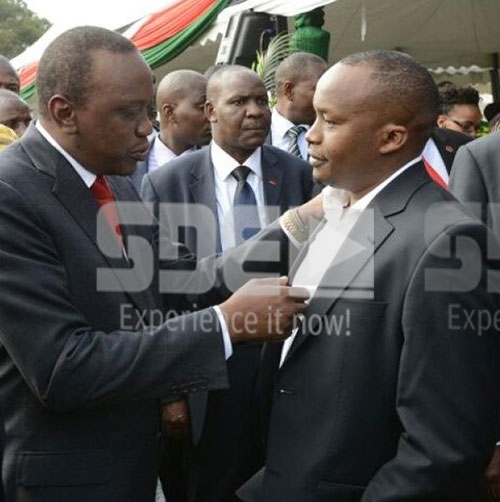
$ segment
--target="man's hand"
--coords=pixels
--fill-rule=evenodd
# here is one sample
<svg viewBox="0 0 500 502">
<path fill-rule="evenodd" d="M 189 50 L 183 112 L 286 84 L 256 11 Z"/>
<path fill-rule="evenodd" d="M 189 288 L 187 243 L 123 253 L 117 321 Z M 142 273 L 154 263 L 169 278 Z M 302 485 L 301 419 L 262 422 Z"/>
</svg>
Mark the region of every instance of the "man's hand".
<svg viewBox="0 0 500 502">
<path fill-rule="evenodd" d="M 174 439 L 178 439 L 179 440 L 187 437 L 189 430 L 189 412 L 186 400 L 182 398 L 181 400 L 167 404 L 162 407 L 162 421 L 165 427 L 168 436 Z"/>
<path fill-rule="evenodd" d="M 307 307 L 305 303 L 309 295 L 306 289 L 287 286 L 287 277 L 278 278 L 256 279 L 251 280 L 233 294 L 230 298 L 220 305 L 220 309 L 225 316 L 232 342 L 264 341 L 271 340 L 277 341 L 287 338 L 294 327 L 294 318 L 299 314 L 304 312 Z"/>
<path fill-rule="evenodd" d="M 493 456 L 486 471 L 486 477 L 492 500 L 496 502 L 500 502 L 500 446 L 496 446 L 494 452 Z"/>
</svg>

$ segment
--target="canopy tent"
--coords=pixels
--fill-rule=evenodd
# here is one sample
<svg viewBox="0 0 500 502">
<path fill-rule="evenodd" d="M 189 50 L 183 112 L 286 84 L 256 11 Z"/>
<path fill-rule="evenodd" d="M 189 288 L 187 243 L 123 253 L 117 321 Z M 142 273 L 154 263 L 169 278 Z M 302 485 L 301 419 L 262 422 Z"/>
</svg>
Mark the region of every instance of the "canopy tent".
<svg viewBox="0 0 500 502">
<path fill-rule="evenodd" d="M 500 51 L 500 31 L 497 26 L 500 15 L 500 0 L 246 0 L 227 7 L 229 0 L 178 0 L 174 2 L 165 0 L 166 6 L 155 14 L 147 16 L 133 25 L 124 34 L 137 44 L 153 68 L 163 65 L 161 73 L 183 67 L 204 70 L 215 61 L 219 42 L 232 15 L 249 9 L 289 17 L 289 29 L 293 31 L 293 16 L 324 5 L 325 15 L 324 29 L 330 32 L 329 60 L 330 64 L 351 52 L 376 48 L 402 50 L 412 55 L 443 78 L 443 72 L 452 73 L 462 66 L 462 72 L 487 72 L 493 67 L 497 68 L 498 58 L 494 55 Z M 24 66 L 21 73 L 23 93 L 32 92 L 37 59 L 33 59 L 31 65 L 25 60 L 16 65 L 17 58 L 13 61 L 16 67 Z M 211 25 L 211 29 L 201 36 Z"/>
<path fill-rule="evenodd" d="M 178 0 L 169 3 L 166 7 L 137 21 L 122 34 L 128 38 L 138 47 L 148 64 L 153 68 L 157 67 L 174 58 L 181 53 L 210 27 L 217 16 L 230 2 L 230 0 Z M 37 50 L 32 50 L 22 54 L 12 61 L 15 67 L 20 69 L 21 93 L 24 98 L 30 97 L 34 92 L 36 73 L 39 59 L 45 47 L 63 31 L 68 28 L 55 27 L 47 32 L 38 42 Z"/>
<path fill-rule="evenodd" d="M 500 52 L 500 31 L 497 24 L 500 19 L 500 0 L 332 0 L 328 1 L 314 0 L 247 0 L 229 7 L 218 16 L 218 23 L 227 21 L 232 14 L 248 9 L 287 16 L 294 16 L 322 5 L 325 6 L 325 23 L 324 28 L 330 32 L 330 59 L 336 60 L 350 53 L 374 48 L 383 49 L 398 49 L 407 52 L 429 67 L 464 66 L 478 65 L 482 67 L 488 67 L 492 65 L 491 54 Z"/>
</svg>

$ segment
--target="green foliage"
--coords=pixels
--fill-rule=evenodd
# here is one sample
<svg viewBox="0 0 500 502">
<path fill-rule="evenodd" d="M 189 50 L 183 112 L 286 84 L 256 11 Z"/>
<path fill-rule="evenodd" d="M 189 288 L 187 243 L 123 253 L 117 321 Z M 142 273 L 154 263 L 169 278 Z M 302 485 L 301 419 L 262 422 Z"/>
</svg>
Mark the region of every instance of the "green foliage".
<svg viewBox="0 0 500 502">
<path fill-rule="evenodd" d="M 256 54 L 256 59 L 252 66 L 252 70 L 256 72 L 263 80 L 270 97 L 270 105 L 274 106 L 276 99 L 276 92 L 275 71 L 280 62 L 290 54 L 290 35 L 287 33 L 280 33 L 271 39 L 266 50 L 261 47 Z"/>
<path fill-rule="evenodd" d="M 40 18 L 30 10 L 28 8 L 23 0 L 0 0 L 0 53 L 8 58 L 12 58 L 19 54 L 26 48 L 32 44 L 50 27 L 50 23 L 46 19 Z"/>
</svg>

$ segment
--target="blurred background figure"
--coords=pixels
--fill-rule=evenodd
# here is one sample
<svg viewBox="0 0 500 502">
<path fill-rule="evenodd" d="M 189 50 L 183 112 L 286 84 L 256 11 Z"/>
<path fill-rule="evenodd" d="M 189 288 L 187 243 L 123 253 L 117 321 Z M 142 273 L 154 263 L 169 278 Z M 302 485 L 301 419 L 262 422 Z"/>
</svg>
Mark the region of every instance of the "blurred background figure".
<svg viewBox="0 0 500 502">
<path fill-rule="evenodd" d="M 19 77 L 8 59 L 4 56 L 0 54 L 0 88 L 7 89 L 19 95 L 20 89 L 20 82 Z"/>
<path fill-rule="evenodd" d="M 12 91 L 2 88 L 0 91 L 0 124 L 2 124 L 13 130 L 18 137 L 22 136 L 26 130 L 32 119 L 30 107 L 21 97 Z"/>
<path fill-rule="evenodd" d="M 490 132 L 492 132 L 500 130 L 500 102 L 494 102 L 487 105 L 484 109 L 484 115 L 488 123 L 489 128 Z"/>
<path fill-rule="evenodd" d="M 143 176 L 184 153 L 195 150 L 201 146 L 208 144 L 211 138 L 210 125 L 204 111 L 206 96 L 207 79 L 201 74 L 192 70 L 177 70 L 168 74 L 160 81 L 156 93 L 156 107 L 159 118 L 159 133 L 150 137 L 150 148 L 148 157 L 144 162 L 139 162 L 136 171 L 129 176 L 131 180 L 139 193 Z"/>
<path fill-rule="evenodd" d="M 0 151 L 4 149 L 7 146 L 18 139 L 18 137 L 14 131 L 8 127 L 2 124 L 0 124 Z"/>
<path fill-rule="evenodd" d="M 285 58 L 277 67 L 275 76 L 276 84 L 276 95 L 277 101 L 272 113 L 271 130 L 271 139 L 270 143 L 274 146 L 301 158 L 307 160 L 307 142 L 305 138 L 305 134 L 315 120 L 316 116 L 312 103 L 317 81 L 327 69 L 327 63 L 319 56 L 304 52 L 296 52 Z"/>
<path fill-rule="evenodd" d="M 438 117 L 437 123 L 440 128 L 449 129 L 475 137 L 481 125 L 482 116 L 479 106 L 480 97 L 478 91 L 470 86 L 461 87 L 447 81 L 438 84 L 440 99 L 440 114 Z"/>
</svg>

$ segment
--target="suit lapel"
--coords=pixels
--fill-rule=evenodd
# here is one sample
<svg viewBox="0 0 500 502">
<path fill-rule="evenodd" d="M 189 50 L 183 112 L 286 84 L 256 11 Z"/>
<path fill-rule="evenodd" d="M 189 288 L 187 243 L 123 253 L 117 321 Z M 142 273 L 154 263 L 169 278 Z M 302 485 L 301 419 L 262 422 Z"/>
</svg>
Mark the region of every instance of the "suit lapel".
<svg viewBox="0 0 500 502">
<path fill-rule="evenodd" d="M 430 182 L 422 163 L 419 162 L 409 168 L 379 193 L 365 211 L 361 215 L 331 263 L 321 281 L 316 292 L 309 305 L 303 324 L 304 328 L 299 330 L 287 355 L 285 362 L 289 360 L 309 336 L 310 332 L 317 332 L 316 327 L 322 316 L 326 315 L 340 297 L 354 299 L 362 299 L 373 298 L 375 273 L 373 257 L 382 247 L 392 233 L 394 228 L 390 221 L 391 216 L 404 210 L 410 198 L 417 189 L 424 184 Z M 368 284 L 363 284 L 355 280 L 361 270 L 368 266 L 373 267 L 365 277 L 374 279 Z M 301 253 L 298 258 L 306 255 Z"/>
<path fill-rule="evenodd" d="M 262 167 L 263 185 L 265 204 L 267 208 L 280 206 L 281 193 L 283 182 L 283 169 L 279 164 L 277 159 L 271 149 L 270 149 L 263 145 L 261 154 L 262 161 L 261 163 Z M 267 214 L 268 221 L 271 221 L 275 219 L 277 215 Z"/>
<path fill-rule="evenodd" d="M 215 217 L 217 228 L 217 251 L 221 250 L 220 232 L 219 223 L 217 216 L 216 192 L 213 168 L 210 156 L 210 148 L 208 147 L 199 151 L 202 157 L 200 162 L 195 163 L 191 171 L 189 181 L 189 188 L 193 202 L 199 204 L 206 206 L 210 209 Z M 212 228 L 212 221 L 207 219 L 207 228 Z"/>
<path fill-rule="evenodd" d="M 46 141 L 33 125 L 25 134 L 26 138 L 23 138 L 23 146 L 37 169 L 51 176 L 54 180 L 52 191 L 55 196 L 96 248 L 109 268 L 118 270 L 131 268 L 122 253 L 116 258 L 110 257 L 102 252 L 97 242 L 96 229 L 97 215 L 99 208 L 90 190 L 77 173 L 62 155 L 50 145 Z M 129 292 L 127 285 L 122 283 L 120 274 L 115 273 L 116 281 L 123 285 L 124 290 L 138 308 L 143 309 L 148 307 L 143 296 Z M 115 239 L 111 235 L 110 229 L 110 239 Z M 113 183 L 113 190 L 117 185 Z M 118 194 L 114 194 L 118 200 Z"/>
</svg>

